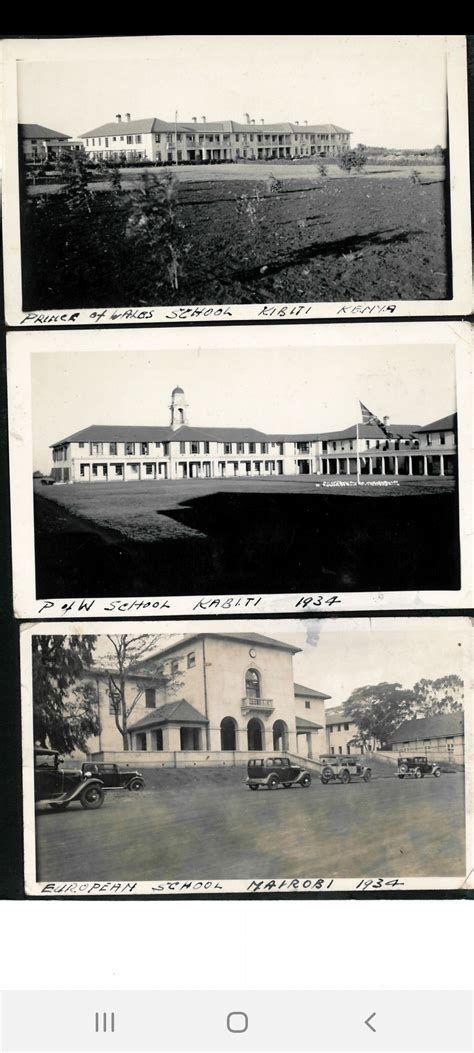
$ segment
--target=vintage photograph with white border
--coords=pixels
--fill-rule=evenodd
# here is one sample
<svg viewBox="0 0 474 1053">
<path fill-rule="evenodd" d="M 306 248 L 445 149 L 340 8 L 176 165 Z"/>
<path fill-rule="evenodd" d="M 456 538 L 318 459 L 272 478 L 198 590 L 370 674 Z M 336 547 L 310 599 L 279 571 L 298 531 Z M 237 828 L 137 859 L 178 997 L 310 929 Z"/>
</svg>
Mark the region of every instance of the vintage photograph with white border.
<svg viewBox="0 0 474 1053">
<path fill-rule="evenodd" d="M 14 603 L 16 616 L 59 618 L 339 613 L 354 610 L 467 609 L 472 606 L 471 547 L 472 501 L 471 330 L 466 323 L 366 324 L 355 327 L 325 326 L 205 329 L 197 346 L 189 330 L 9 333 L 8 355 Z"/>
<path fill-rule="evenodd" d="M 7 40 L 2 43 L 5 89 L 4 243 L 7 323 L 32 327 L 160 323 L 164 325 L 330 319 L 422 317 L 469 313 L 472 306 L 466 39 L 462 36 L 176 36 Z"/>
<path fill-rule="evenodd" d="M 472 887 L 472 622 L 462 617 L 367 618 L 146 622 L 35 623 L 21 627 L 25 887 L 29 896 L 93 896 L 351 893 L 453 890 Z"/>
</svg>

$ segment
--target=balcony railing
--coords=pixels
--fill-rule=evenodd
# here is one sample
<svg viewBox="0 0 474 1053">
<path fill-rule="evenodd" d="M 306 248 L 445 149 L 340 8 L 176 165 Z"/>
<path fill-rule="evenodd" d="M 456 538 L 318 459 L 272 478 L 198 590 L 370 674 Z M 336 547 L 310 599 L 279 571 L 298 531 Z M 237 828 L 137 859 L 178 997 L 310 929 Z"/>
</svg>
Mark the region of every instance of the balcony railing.
<svg viewBox="0 0 474 1053">
<path fill-rule="evenodd" d="M 272 712 L 274 708 L 274 703 L 272 699 L 257 698 L 248 696 L 241 699 L 241 707 L 243 714 L 253 709 L 256 709 L 260 711 Z"/>
</svg>

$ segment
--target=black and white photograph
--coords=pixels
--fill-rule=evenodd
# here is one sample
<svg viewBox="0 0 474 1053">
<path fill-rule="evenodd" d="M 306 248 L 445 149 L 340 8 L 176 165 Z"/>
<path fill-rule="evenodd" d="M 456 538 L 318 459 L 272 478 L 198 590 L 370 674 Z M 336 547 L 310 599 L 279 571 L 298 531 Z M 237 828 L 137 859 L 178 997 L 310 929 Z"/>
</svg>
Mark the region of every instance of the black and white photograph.
<svg viewBox="0 0 474 1053">
<path fill-rule="evenodd" d="M 465 38 L 440 36 L 181 36 L 169 37 L 6 41 L 7 154 L 5 204 L 7 211 L 7 311 L 29 326 L 158 321 L 301 320 L 310 317 L 380 316 L 461 313 L 470 309 L 469 197 Z"/>
<path fill-rule="evenodd" d="M 453 327 L 404 325 L 397 332 L 372 325 L 357 329 L 357 342 L 336 326 L 310 331 L 269 330 L 265 344 L 259 327 L 236 346 L 232 329 L 223 336 L 209 329 L 203 346 L 192 346 L 184 333 L 160 348 L 154 331 L 121 335 L 77 333 L 61 334 L 15 334 L 10 355 L 11 425 L 15 564 L 20 592 L 29 563 L 36 613 L 54 615 L 62 598 L 130 597 L 129 602 L 81 608 L 90 615 L 148 612 L 135 597 L 188 598 L 186 610 L 164 606 L 159 613 L 204 613 L 208 596 L 223 597 L 211 604 L 212 613 L 226 613 L 225 597 L 246 596 L 250 613 L 262 613 L 261 597 L 288 596 L 278 610 L 340 609 L 355 596 L 358 609 L 410 606 L 414 594 L 418 603 L 454 605 L 469 594 L 468 549 L 464 543 L 469 505 L 468 479 L 470 467 L 469 412 L 458 406 L 456 369 L 468 330 L 458 328 L 459 355 Z M 33 613 L 24 594 L 16 599 L 24 616 Z M 67 613 L 82 613 L 76 602 Z"/>
<path fill-rule="evenodd" d="M 112 887 L 124 894 L 182 892 L 346 891 L 457 888 L 469 881 L 471 785 L 465 774 L 471 753 L 471 702 L 468 671 L 472 653 L 472 628 L 468 618 L 394 618 L 170 623 L 162 622 L 65 624 L 61 622 L 38 623 L 22 629 L 26 890 L 46 895 L 109 894 Z"/>
</svg>

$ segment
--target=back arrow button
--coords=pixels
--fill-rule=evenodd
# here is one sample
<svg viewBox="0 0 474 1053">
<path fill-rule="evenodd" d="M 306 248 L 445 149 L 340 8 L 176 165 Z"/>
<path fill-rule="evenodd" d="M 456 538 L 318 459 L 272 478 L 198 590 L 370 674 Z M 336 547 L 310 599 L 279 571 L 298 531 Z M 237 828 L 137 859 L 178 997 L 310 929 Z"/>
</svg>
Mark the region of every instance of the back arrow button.
<svg viewBox="0 0 474 1053">
<path fill-rule="evenodd" d="M 370 1022 L 375 1017 L 376 1013 L 374 1011 L 364 1022 L 367 1027 L 373 1032 L 375 1033 L 376 1031 L 375 1026 L 374 1028 Z"/>
</svg>

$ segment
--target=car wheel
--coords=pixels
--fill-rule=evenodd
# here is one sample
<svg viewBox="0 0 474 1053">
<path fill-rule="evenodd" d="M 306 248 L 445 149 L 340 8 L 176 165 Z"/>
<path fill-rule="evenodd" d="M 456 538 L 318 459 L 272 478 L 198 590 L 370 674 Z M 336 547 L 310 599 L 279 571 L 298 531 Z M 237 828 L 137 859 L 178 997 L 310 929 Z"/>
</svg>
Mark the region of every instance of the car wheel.
<svg viewBox="0 0 474 1053">
<path fill-rule="evenodd" d="M 420 769 L 416 769 L 414 773 L 416 779 L 419 779 L 423 777 L 423 774 Z"/>
<path fill-rule="evenodd" d="M 372 776 L 371 770 L 369 769 L 367 769 L 363 776 L 363 780 L 366 782 L 368 782 L 371 780 Z"/>
<path fill-rule="evenodd" d="M 137 779 L 135 779 L 130 783 L 129 788 L 130 791 L 140 791 L 144 788 L 144 783 Z"/>
<path fill-rule="evenodd" d="M 408 766 L 405 764 L 401 764 L 399 768 L 400 773 L 403 775 L 408 773 Z"/>
<path fill-rule="evenodd" d="M 253 791 L 255 791 L 259 789 L 259 786 L 256 784 L 249 784 L 249 789 Z"/>
<path fill-rule="evenodd" d="M 80 795 L 79 799 L 82 807 L 87 810 L 96 809 L 102 806 L 104 799 L 104 791 L 99 787 L 93 785 L 85 788 Z"/>
<path fill-rule="evenodd" d="M 434 777 L 440 777 L 441 774 L 441 770 L 440 769 L 436 769 L 433 774 L 434 774 Z"/>
<path fill-rule="evenodd" d="M 50 806 L 54 811 L 65 811 L 68 806 L 69 802 L 65 803 L 51 803 Z"/>
<path fill-rule="evenodd" d="M 350 782 L 350 775 L 348 771 L 347 770 L 343 770 L 340 777 L 342 783 L 346 784 Z"/>
<path fill-rule="evenodd" d="M 302 787 L 306 788 L 310 786 L 311 782 L 311 776 L 308 772 L 303 775 L 301 782 Z"/>
<path fill-rule="evenodd" d="M 268 781 L 268 788 L 273 790 L 277 788 L 280 784 L 278 777 L 275 775 L 271 775 Z"/>
</svg>

